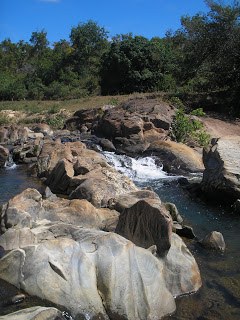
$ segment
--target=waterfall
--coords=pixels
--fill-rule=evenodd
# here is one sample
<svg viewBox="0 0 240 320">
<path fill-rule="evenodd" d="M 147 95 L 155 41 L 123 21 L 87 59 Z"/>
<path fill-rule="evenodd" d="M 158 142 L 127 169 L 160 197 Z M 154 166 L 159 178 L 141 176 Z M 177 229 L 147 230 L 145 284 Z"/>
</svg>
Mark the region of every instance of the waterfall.
<svg viewBox="0 0 240 320">
<path fill-rule="evenodd" d="M 11 152 L 10 154 L 9 152 L 9 157 L 7 161 L 5 163 L 4 167 L 8 170 L 14 169 L 18 166 L 14 163 L 12 156 Z"/>
<path fill-rule="evenodd" d="M 163 165 L 159 161 L 158 157 L 152 157 L 132 158 L 128 156 L 124 155 L 118 155 L 113 152 L 103 152 L 103 153 L 107 160 L 110 165 L 114 166 L 117 170 L 126 175 L 136 182 L 144 182 L 158 180 L 158 181 L 178 179 L 180 176 L 171 176 L 163 171 Z"/>
</svg>

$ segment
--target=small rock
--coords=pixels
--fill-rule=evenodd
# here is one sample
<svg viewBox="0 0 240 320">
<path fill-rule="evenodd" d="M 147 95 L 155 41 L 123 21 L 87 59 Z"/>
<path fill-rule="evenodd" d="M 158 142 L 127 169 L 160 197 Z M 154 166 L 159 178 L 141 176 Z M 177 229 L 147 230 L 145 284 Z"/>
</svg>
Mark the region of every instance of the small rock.
<svg viewBox="0 0 240 320">
<path fill-rule="evenodd" d="M 200 242 L 205 248 L 212 249 L 219 251 L 224 252 L 226 247 L 225 242 L 223 236 L 220 232 L 214 231 L 210 232 L 205 238 L 200 241 Z"/>
</svg>

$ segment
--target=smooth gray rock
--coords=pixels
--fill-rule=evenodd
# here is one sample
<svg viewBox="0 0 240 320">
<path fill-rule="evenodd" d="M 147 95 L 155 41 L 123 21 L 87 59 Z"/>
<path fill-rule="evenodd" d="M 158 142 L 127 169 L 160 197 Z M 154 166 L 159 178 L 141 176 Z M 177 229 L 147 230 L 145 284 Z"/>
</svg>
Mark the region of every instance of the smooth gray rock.
<svg viewBox="0 0 240 320">
<path fill-rule="evenodd" d="M 224 202 L 228 202 L 232 203 L 240 198 L 240 178 L 239 180 L 240 172 L 240 136 L 227 136 L 214 140 L 211 148 L 204 150 L 203 157 L 205 168 L 201 185 L 202 190 L 205 192 L 208 197 L 213 198 L 219 201 Z"/>
</svg>

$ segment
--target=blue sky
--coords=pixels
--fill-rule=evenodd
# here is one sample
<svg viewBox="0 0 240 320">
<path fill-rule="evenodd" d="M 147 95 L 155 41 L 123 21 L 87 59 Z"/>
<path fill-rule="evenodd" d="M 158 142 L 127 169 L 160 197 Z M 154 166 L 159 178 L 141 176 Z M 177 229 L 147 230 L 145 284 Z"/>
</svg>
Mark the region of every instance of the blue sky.
<svg viewBox="0 0 240 320">
<path fill-rule="evenodd" d="M 94 20 L 100 25 L 105 27 L 109 32 L 110 37 L 117 34 L 130 32 L 150 38 L 154 36 L 164 36 L 166 31 L 170 29 L 175 30 L 180 26 L 180 17 L 183 15 L 193 15 L 198 12 L 206 12 L 207 8 L 203 0 L 122 0 L 118 1 L 110 0 L 0 0 L 0 41 L 6 38 L 10 38 L 14 42 L 21 40 L 29 41 L 32 32 L 44 29 L 48 35 L 48 40 L 52 43 L 61 39 L 68 39 L 71 28 L 81 22 L 85 22 L 90 19 Z"/>
</svg>

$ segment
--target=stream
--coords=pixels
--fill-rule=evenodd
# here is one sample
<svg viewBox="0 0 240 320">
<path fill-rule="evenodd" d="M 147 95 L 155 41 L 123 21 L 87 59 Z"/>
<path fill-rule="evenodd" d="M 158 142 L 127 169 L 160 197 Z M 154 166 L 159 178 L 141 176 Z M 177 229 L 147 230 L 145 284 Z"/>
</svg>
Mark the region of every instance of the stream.
<svg viewBox="0 0 240 320">
<path fill-rule="evenodd" d="M 178 184 L 178 177 L 169 175 L 163 171 L 158 159 L 149 157 L 145 158 L 134 159 L 121 155 L 115 155 L 114 153 L 104 152 L 108 162 L 118 170 L 132 179 L 140 187 L 151 187 L 159 196 L 163 202 L 173 202 L 177 207 L 181 215 L 184 220 L 184 224 L 190 225 L 199 239 L 202 238 L 212 231 L 218 231 L 223 234 L 226 244 L 226 250 L 224 254 L 204 249 L 199 245 L 192 241 L 187 241 L 187 245 L 197 261 L 200 269 L 203 284 L 201 289 L 195 294 L 183 297 L 177 299 L 177 310 L 175 314 L 164 318 L 166 320 L 240 320 L 240 257 L 239 253 L 240 249 L 240 217 L 231 213 L 231 211 L 219 206 L 207 205 L 199 199 L 191 199 L 190 195 Z M 192 179 L 196 178 L 193 174 Z"/>
<path fill-rule="evenodd" d="M 222 207 L 207 205 L 200 200 L 192 199 L 182 188 L 178 183 L 178 177 L 169 175 L 163 171 L 161 165 L 156 158 L 149 157 L 145 158 L 133 159 L 126 156 L 118 155 L 108 152 L 104 152 L 108 162 L 118 170 L 131 178 L 140 187 L 152 187 L 155 192 L 159 195 L 162 201 L 175 203 L 183 219 L 185 224 L 192 226 L 196 235 L 200 239 L 213 230 L 219 231 L 223 234 L 226 244 L 226 250 L 224 254 L 204 249 L 194 241 L 187 241 L 187 244 L 198 263 L 202 277 L 203 285 L 201 289 L 195 294 L 182 297 L 177 299 L 177 311 L 172 315 L 164 318 L 164 320 L 240 320 L 240 257 L 239 253 L 240 249 L 240 218 Z M 25 166 L 17 165 L 11 165 L 0 170 L 0 204 L 4 203 L 17 194 L 26 188 L 31 187 L 41 190 L 42 186 L 38 179 L 30 177 L 27 173 Z M 33 305 L 45 305 L 50 306 L 50 304 L 33 297 L 28 297 L 24 303 L 17 306 L 12 306 L 6 309 L 1 309 L 1 299 L 5 298 L 9 291 L 12 295 L 18 291 L 0 280 L 0 315 Z"/>
</svg>

